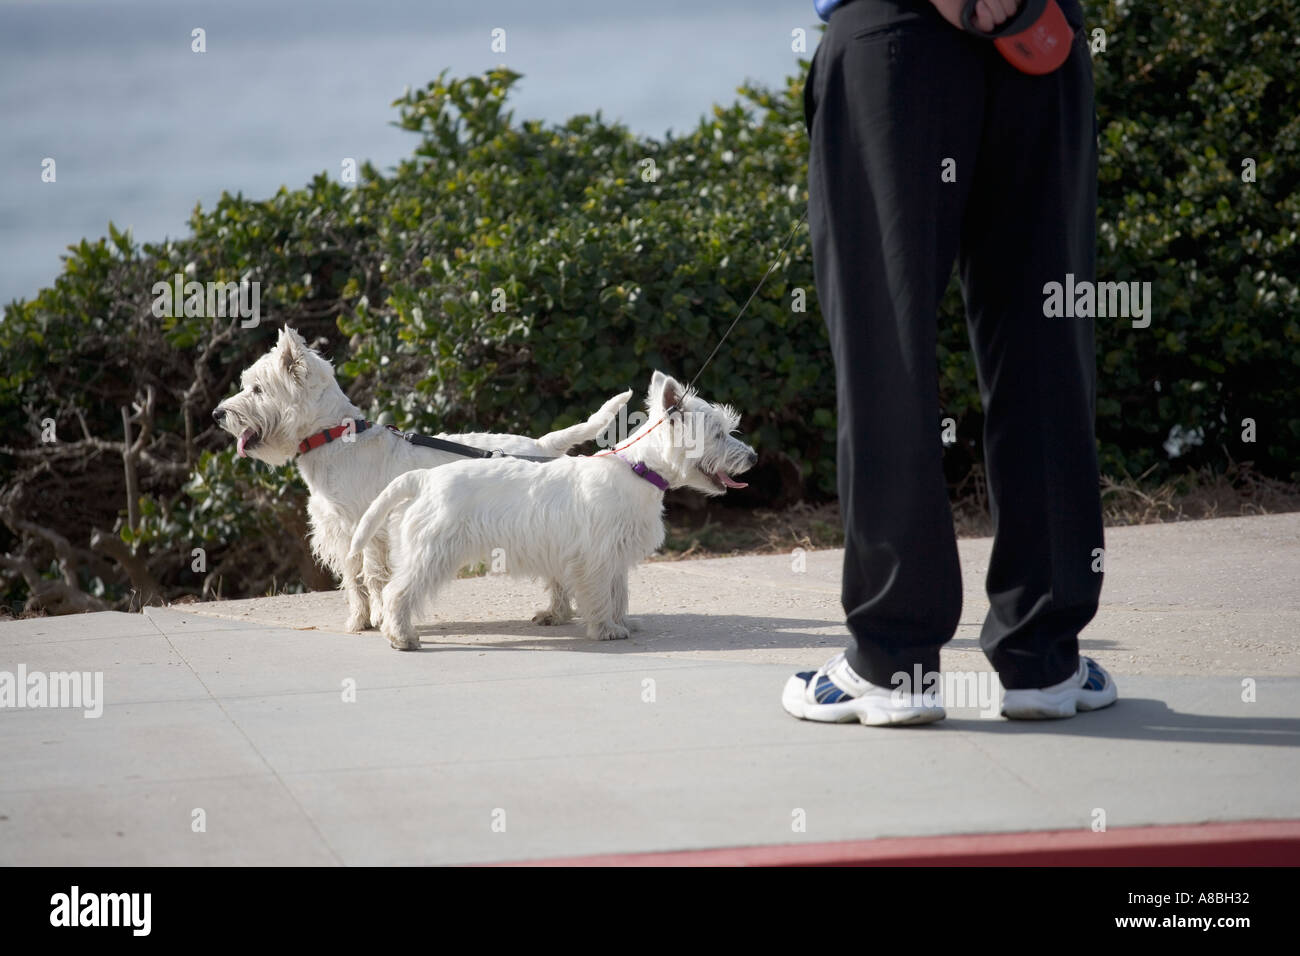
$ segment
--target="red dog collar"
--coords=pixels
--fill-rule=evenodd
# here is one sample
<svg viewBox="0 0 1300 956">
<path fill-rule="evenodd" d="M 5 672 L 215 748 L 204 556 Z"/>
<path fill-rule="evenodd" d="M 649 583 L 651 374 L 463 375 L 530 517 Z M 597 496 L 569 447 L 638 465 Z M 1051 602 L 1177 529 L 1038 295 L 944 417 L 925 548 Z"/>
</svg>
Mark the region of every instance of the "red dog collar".
<svg viewBox="0 0 1300 956">
<path fill-rule="evenodd" d="M 312 435 L 300 442 L 298 449 L 299 454 L 304 454 L 325 444 L 330 443 L 349 433 L 354 435 L 363 432 L 374 425 L 373 423 L 365 420 L 355 419 L 346 421 L 340 425 L 325 429 Z"/>
</svg>

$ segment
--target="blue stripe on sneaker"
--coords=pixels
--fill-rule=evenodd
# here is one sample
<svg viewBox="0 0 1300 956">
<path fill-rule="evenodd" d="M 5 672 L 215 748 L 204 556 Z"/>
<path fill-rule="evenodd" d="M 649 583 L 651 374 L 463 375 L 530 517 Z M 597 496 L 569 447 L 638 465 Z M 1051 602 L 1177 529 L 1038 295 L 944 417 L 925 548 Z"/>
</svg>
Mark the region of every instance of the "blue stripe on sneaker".
<svg viewBox="0 0 1300 956">
<path fill-rule="evenodd" d="M 1084 689 L 1091 691 L 1099 691 L 1105 688 L 1106 682 L 1106 678 L 1105 674 L 1097 664 L 1091 658 L 1085 658 L 1088 673 L 1088 677 L 1084 684 Z"/>
<path fill-rule="evenodd" d="M 822 704 L 836 702 L 833 700 L 828 700 L 834 693 L 835 689 L 826 676 L 821 676 L 818 679 L 814 692 L 814 698 L 817 703 Z"/>
<path fill-rule="evenodd" d="M 838 703 L 853 696 L 838 688 L 827 676 L 822 675 L 818 681 L 814 696 L 817 703 L 822 704 L 833 704 Z"/>
</svg>

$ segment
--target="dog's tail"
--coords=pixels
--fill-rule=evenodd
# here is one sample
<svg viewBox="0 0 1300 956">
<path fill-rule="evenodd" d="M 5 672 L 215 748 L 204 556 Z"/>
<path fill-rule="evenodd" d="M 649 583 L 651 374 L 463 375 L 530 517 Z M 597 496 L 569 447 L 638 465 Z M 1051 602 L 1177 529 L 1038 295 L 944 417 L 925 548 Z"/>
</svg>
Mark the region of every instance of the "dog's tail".
<svg viewBox="0 0 1300 956">
<path fill-rule="evenodd" d="M 359 522 L 351 539 L 349 551 L 349 559 L 354 559 L 363 552 L 365 547 L 385 522 L 389 514 L 395 507 L 412 498 L 417 494 L 422 470 L 417 469 L 403 474 L 394 479 L 369 506 Z"/>
<path fill-rule="evenodd" d="M 559 455 L 563 455 L 574 446 L 596 438 L 606 429 L 630 399 L 633 393 L 631 389 L 612 398 L 585 422 L 541 436 L 537 441 L 544 450 Z"/>
</svg>

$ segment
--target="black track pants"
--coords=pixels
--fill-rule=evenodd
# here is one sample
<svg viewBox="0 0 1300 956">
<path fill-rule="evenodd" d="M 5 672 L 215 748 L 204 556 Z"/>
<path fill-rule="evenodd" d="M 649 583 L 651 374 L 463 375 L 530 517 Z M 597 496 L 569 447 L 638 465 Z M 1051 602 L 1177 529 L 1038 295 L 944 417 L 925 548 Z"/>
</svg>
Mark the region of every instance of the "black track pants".
<svg viewBox="0 0 1300 956">
<path fill-rule="evenodd" d="M 1096 613 L 1102 581 L 1099 550 L 1103 545 L 1094 426 L 1096 371 L 1092 319 L 1044 317 L 1044 283 L 1095 279 L 1096 133 L 1090 53 L 1081 29 L 1067 63 L 1045 78 L 1021 74 L 1003 60 L 992 44 L 950 27 L 925 0 L 854 0 L 836 11 L 816 52 L 805 96 L 810 139 L 810 221 L 817 289 L 836 361 L 839 493 L 846 533 L 842 599 L 852 640 L 847 660 L 863 678 L 888 687 L 896 671 L 939 670 L 939 648 L 954 635 L 963 602 L 958 556 L 943 472 L 936 347 L 938 304 L 957 261 L 986 422 L 984 444 L 995 537 L 987 583 L 991 606 L 980 643 L 1008 690 L 1062 682 L 1078 667 L 1078 633 Z M 1061 7 L 1076 28 L 1083 21 L 1075 1 Z M 955 183 L 942 179 L 946 160 L 955 161 Z"/>
</svg>

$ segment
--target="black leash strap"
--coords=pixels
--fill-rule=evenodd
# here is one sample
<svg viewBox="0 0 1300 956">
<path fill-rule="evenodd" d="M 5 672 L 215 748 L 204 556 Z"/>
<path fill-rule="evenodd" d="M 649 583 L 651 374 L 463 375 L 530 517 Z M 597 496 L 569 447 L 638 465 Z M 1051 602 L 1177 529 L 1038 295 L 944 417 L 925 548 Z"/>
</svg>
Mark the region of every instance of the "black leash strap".
<svg viewBox="0 0 1300 956">
<path fill-rule="evenodd" d="M 422 435 L 412 432 L 402 432 L 394 427 L 388 426 L 402 439 L 416 446 L 431 448 L 469 458 L 484 459 L 506 457 L 535 462 L 549 462 L 560 456 L 530 456 L 514 454 L 507 454 L 498 449 L 490 451 L 435 437 Z"/>
</svg>

